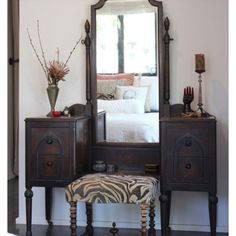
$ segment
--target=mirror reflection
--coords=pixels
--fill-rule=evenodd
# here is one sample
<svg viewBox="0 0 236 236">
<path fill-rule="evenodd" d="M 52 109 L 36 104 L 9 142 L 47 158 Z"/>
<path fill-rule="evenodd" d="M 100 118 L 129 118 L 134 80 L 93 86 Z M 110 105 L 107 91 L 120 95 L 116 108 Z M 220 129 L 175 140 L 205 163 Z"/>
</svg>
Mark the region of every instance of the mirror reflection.
<svg viewBox="0 0 236 236">
<path fill-rule="evenodd" d="M 106 116 L 106 142 L 145 143 L 155 143 L 159 142 L 159 111 L 158 67 L 158 28 L 157 15 L 158 9 L 150 4 L 147 0 L 108 0 L 103 7 L 96 11 L 96 60 L 97 82 L 97 106 L 98 112 L 105 111 Z"/>
</svg>

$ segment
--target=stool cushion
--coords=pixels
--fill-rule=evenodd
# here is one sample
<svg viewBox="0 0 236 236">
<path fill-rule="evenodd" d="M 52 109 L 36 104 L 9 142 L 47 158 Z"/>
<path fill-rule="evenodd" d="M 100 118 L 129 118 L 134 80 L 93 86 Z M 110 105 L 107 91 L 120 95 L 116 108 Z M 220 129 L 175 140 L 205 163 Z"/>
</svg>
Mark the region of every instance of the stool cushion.
<svg viewBox="0 0 236 236">
<path fill-rule="evenodd" d="M 151 200 L 155 198 L 157 190 L 158 181 L 156 178 L 147 176 L 120 175 L 99 174 L 90 174 L 82 177 L 74 181 L 66 187 L 66 198 L 68 202 L 73 201 L 79 201 L 91 203 L 122 203 L 141 204 L 145 203 L 149 204 Z"/>
</svg>

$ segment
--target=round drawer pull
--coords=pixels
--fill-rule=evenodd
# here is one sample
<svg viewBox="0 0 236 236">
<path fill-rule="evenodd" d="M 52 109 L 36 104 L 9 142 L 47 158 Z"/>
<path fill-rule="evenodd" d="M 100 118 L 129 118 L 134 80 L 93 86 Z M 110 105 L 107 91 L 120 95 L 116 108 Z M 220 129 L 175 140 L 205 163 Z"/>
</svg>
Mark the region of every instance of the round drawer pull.
<svg viewBox="0 0 236 236">
<path fill-rule="evenodd" d="M 47 164 L 48 167 L 52 167 L 53 166 L 53 162 L 52 161 L 48 161 Z"/>
<path fill-rule="evenodd" d="M 190 163 L 187 163 L 185 166 L 186 169 L 191 169 L 191 167 L 192 167 Z"/>
<path fill-rule="evenodd" d="M 185 145 L 188 147 L 190 147 L 192 144 L 192 140 L 190 139 L 188 139 L 185 141 Z"/>
</svg>

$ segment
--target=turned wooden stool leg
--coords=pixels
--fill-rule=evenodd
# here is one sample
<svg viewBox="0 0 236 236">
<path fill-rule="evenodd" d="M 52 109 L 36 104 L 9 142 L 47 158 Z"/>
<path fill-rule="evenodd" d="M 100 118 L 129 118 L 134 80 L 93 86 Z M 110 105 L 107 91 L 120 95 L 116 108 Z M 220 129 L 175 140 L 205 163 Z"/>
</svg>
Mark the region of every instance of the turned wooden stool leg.
<svg viewBox="0 0 236 236">
<path fill-rule="evenodd" d="M 155 224 L 155 199 L 153 199 L 150 201 L 149 214 L 149 226 L 148 235 L 150 236 L 154 236 L 156 235 Z"/>
<path fill-rule="evenodd" d="M 75 236 L 77 235 L 76 230 L 77 226 L 76 223 L 77 207 L 77 202 L 72 201 L 71 203 L 70 201 L 70 220 L 71 218 L 70 222 L 71 236 Z"/>
<path fill-rule="evenodd" d="M 140 204 L 141 216 L 141 234 L 142 236 L 146 236 L 147 234 L 147 213 L 148 205 L 146 204 Z"/>
</svg>

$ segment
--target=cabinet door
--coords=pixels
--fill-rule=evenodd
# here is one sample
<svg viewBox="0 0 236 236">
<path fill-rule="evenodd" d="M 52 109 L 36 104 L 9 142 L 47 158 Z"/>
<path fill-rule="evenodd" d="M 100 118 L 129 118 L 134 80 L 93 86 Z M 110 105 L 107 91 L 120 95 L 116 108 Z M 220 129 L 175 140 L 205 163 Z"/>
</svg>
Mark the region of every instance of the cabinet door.
<svg viewBox="0 0 236 236">
<path fill-rule="evenodd" d="M 166 153 L 167 171 L 168 175 L 167 182 L 175 184 L 201 184 L 203 185 L 208 183 L 209 175 L 208 171 L 209 165 L 210 146 L 212 141 L 209 129 L 206 125 L 202 124 L 188 124 L 171 124 L 167 125 L 166 137 L 167 141 Z"/>
<path fill-rule="evenodd" d="M 71 167 L 74 154 L 73 152 L 74 138 L 74 134 L 73 130 L 66 127 L 32 127 L 30 137 L 31 135 L 30 144 L 30 152 L 29 159 L 31 168 L 30 173 L 31 178 L 37 180 L 63 180 L 71 178 Z"/>
</svg>

